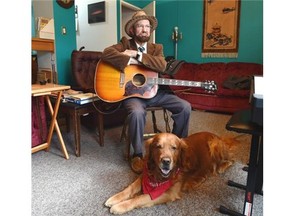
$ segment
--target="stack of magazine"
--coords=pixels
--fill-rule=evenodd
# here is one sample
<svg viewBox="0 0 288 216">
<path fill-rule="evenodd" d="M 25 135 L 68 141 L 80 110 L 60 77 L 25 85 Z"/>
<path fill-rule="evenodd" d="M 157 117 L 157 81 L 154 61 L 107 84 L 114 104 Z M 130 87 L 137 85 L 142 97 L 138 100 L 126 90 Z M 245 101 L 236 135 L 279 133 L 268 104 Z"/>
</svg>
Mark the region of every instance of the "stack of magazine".
<svg viewBox="0 0 288 216">
<path fill-rule="evenodd" d="M 71 89 L 63 92 L 62 102 L 70 102 L 75 103 L 80 105 L 92 102 L 98 100 L 100 100 L 99 99 L 95 93 L 84 93 L 80 91 L 76 91 Z"/>
</svg>

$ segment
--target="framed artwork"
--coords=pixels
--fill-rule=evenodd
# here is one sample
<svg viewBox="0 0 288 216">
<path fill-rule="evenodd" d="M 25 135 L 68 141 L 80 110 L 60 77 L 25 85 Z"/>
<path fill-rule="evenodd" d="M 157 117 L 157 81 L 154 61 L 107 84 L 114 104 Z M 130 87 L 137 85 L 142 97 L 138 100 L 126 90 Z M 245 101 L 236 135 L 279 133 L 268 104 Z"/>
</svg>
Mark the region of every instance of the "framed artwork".
<svg viewBox="0 0 288 216">
<path fill-rule="evenodd" d="M 203 30 L 202 41 L 202 57 L 221 58 L 237 58 L 238 56 L 239 23 L 240 9 L 240 0 L 204 0 Z"/>
<path fill-rule="evenodd" d="M 74 0 L 56 0 L 57 3 L 62 7 L 66 9 L 71 8 L 74 4 Z"/>
<path fill-rule="evenodd" d="M 105 22 L 105 1 L 100 2 L 91 4 L 88 5 L 88 22 L 89 24 L 94 23 Z"/>
</svg>

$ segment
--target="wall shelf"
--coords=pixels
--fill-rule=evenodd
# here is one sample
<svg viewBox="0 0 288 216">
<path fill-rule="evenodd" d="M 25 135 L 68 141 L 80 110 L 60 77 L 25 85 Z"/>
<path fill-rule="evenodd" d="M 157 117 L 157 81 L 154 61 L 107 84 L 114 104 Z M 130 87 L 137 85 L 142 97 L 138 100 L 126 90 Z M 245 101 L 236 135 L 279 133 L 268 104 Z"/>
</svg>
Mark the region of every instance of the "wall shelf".
<svg viewBox="0 0 288 216">
<path fill-rule="evenodd" d="M 48 39 L 36 38 L 32 38 L 32 50 L 39 51 L 43 51 L 54 52 L 54 40 Z"/>
</svg>

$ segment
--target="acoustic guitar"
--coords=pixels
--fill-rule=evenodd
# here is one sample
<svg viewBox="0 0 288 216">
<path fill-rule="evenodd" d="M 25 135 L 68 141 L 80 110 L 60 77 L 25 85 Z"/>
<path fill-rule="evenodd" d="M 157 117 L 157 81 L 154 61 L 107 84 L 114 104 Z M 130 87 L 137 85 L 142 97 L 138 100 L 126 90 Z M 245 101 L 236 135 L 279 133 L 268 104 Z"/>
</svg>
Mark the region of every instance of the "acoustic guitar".
<svg viewBox="0 0 288 216">
<path fill-rule="evenodd" d="M 217 86 L 214 81 L 210 81 L 200 82 L 196 81 L 180 80 L 165 78 L 158 78 L 158 73 L 151 70 L 143 66 L 137 65 L 130 65 L 125 68 L 123 73 L 116 69 L 111 65 L 100 60 L 97 65 L 95 73 L 94 86 L 95 91 L 99 98 L 104 101 L 112 103 L 121 101 L 128 98 L 133 97 L 137 97 L 146 99 L 150 99 L 156 95 L 158 89 L 158 85 L 171 85 L 180 86 L 199 87 L 211 92 L 215 91 L 217 90 Z"/>
</svg>

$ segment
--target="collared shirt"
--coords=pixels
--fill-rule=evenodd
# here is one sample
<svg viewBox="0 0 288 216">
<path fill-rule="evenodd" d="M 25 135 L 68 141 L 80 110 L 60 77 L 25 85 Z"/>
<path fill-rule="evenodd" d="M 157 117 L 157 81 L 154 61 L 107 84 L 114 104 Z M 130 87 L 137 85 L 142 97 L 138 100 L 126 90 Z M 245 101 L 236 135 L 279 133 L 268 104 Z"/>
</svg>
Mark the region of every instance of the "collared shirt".
<svg viewBox="0 0 288 216">
<path fill-rule="evenodd" d="M 147 42 L 145 42 L 143 46 L 140 47 L 143 47 L 144 49 L 143 53 L 147 53 Z M 138 51 L 140 46 L 140 45 L 136 43 L 137 49 Z M 140 52 L 140 51 L 139 50 L 139 52 Z"/>
<path fill-rule="evenodd" d="M 133 64 L 138 64 L 138 61 L 142 62 L 140 61 L 142 61 L 142 57 L 143 53 L 147 53 L 147 43 L 146 41 L 142 47 L 144 47 L 144 51 L 142 52 L 139 51 L 139 47 L 141 46 L 137 43 L 136 44 L 138 52 L 139 53 L 137 53 L 139 57 L 136 59 L 132 57 L 130 59 L 128 63 L 128 65 Z"/>
</svg>

